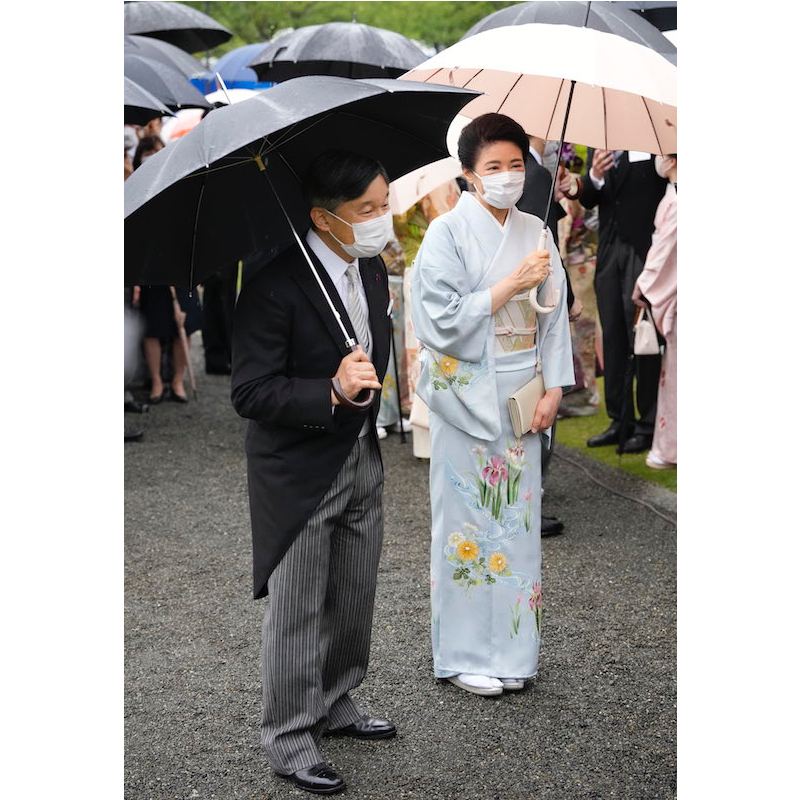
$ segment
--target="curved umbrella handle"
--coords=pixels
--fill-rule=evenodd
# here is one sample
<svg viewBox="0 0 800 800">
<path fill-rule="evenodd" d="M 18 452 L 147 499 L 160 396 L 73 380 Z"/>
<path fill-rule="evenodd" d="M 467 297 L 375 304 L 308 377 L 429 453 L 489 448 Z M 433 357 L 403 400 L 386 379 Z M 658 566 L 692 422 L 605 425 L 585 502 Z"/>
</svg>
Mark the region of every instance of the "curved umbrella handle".
<svg viewBox="0 0 800 800">
<path fill-rule="evenodd" d="M 364 389 L 357 397 L 363 396 L 363 400 L 353 399 L 349 398 L 342 389 L 339 379 L 334 377 L 331 380 L 332 391 L 342 405 L 351 408 L 362 410 L 370 407 L 374 402 L 377 396 L 377 391 L 374 389 Z"/>
<path fill-rule="evenodd" d="M 529 302 L 538 314 L 550 314 L 556 309 L 560 300 L 560 289 L 554 289 L 548 286 L 548 301 L 543 304 L 538 303 L 538 292 L 552 276 L 552 269 L 551 267 L 548 277 L 540 284 L 531 289 L 529 295 Z M 548 228 L 544 227 L 541 231 L 537 249 L 542 250 L 547 249 L 547 236 Z M 549 302 L 552 301 L 552 306 Z"/>
</svg>

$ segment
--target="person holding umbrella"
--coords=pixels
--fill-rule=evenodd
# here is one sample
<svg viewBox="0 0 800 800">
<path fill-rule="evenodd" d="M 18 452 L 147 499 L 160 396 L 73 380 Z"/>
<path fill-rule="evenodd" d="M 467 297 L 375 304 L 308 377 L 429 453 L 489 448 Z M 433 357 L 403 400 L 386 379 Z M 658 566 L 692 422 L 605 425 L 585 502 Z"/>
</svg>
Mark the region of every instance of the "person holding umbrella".
<svg viewBox="0 0 800 800">
<path fill-rule="evenodd" d="M 311 223 L 303 244 L 316 269 L 316 278 L 298 242 L 282 252 L 244 284 L 235 310 L 232 346 L 232 402 L 237 412 L 249 421 L 246 439 L 249 495 L 254 544 L 255 597 L 267 595 L 262 638 L 263 696 L 261 741 L 274 772 L 309 792 L 328 794 L 342 790 L 346 784 L 325 761 L 320 748 L 325 732 L 368 740 L 395 736 L 395 725 L 372 717 L 349 696 L 363 679 L 367 670 L 378 562 L 383 538 L 382 497 L 383 471 L 376 429 L 377 403 L 365 409 L 359 395 L 380 388 L 389 360 L 391 334 L 387 270 L 379 255 L 389 241 L 392 225 L 387 172 L 377 160 L 351 152 L 331 150 L 322 153 L 309 167 L 303 184 Z M 357 347 L 348 353 L 323 293 L 323 286 Z"/>
<path fill-rule="evenodd" d="M 636 407 L 640 417 L 634 420 L 631 382 L 626 375 L 633 342 L 633 327 L 635 308 L 632 298 L 635 283 L 641 272 L 651 243 L 656 209 L 665 192 L 667 181 L 656 172 L 654 154 L 623 151 L 596 150 L 590 152 L 580 202 L 584 208 L 599 208 L 599 242 L 596 261 L 595 286 L 602 337 L 605 404 L 610 423 L 608 429 L 587 439 L 588 448 L 618 444 L 622 453 L 638 453 L 649 449 L 653 439 L 660 367 L 660 357 L 650 355 L 636 356 Z"/>
<path fill-rule="evenodd" d="M 463 193 L 455 209 L 432 220 L 414 263 L 411 294 L 414 330 L 422 345 L 417 392 L 430 410 L 431 579 L 432 637 L 435 676 L 476 695 L 495 695 L 519 690 L 537 674 L 541 629 L 541 432 L 553 426 L 564 387 L 575 384 L 564 272 L 555 243 L 538 249 L 544 221 L 515 208 L 523 190 L 529 142 L 524 129 L 508 116 L 490 112 L 471 121 L 461 132 L 457 148 L 465 178 L 476 191 Z M 514 432 L 507 402 L 519 390 L 540 377 L 543 391 L 518 435 Z M 550 266 L 559 298 L 551 313 L 535 313 L 528 292 L 546 280 Z"/>
</svg>

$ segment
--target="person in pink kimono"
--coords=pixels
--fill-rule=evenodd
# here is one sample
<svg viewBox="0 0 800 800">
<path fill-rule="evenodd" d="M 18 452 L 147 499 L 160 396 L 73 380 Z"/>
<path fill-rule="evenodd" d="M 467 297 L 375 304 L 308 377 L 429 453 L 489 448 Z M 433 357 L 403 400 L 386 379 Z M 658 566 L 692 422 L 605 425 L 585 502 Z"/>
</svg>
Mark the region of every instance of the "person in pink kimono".
<svg viewBox="0 0 800 800">
<path fill-rule="evenodd" d="M 650 307 L 654 323 L 666 342 L 661 367 L 653 445 L 646 458 L 646 464 L 653 469 L 671 469 L 677 467 L 677 154 L 657 156 L 655 163 L 658 174 L 669 180 L 665 194 L 656 211 L 653 237 L 643 270 L 636 282 L 632 300 L 640 307 Z"/>
</svg>

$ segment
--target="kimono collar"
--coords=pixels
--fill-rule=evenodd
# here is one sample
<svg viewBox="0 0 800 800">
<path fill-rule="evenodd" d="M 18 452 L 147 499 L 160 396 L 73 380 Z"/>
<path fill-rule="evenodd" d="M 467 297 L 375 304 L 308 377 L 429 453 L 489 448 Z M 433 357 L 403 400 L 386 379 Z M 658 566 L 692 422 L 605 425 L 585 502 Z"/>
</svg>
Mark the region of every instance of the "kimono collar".
<svg viewBox="0 0 800 800">
<path fill-rule="evenodd" d="M 488 209 L 487 209 L 469 192 L 462 193 L 462 198 L 466 198 L 467 203 L 476 207 L 479 213 L 485 217 L 500 231 L 504 234 L 507 232 L 510 219 L 515 207 L 508 209 L 508 213 L 506 217 L 505 223 L 501 225 Z"/>
</svg>

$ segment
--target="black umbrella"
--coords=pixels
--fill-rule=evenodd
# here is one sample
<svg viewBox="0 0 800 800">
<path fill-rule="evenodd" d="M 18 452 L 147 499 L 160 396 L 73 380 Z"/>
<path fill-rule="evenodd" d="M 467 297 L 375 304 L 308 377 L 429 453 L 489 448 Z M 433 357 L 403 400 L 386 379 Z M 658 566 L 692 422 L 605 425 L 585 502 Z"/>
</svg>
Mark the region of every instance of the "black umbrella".
<svg viewBox="0 0 800 800">
<path fill-rule="evenodd" d="M 173 111 L 182 108 L 198 108 L 209 109 L 213 107 L 198 89 L 180 72 L 148 57 L 135 54 L 126 49 L 124 57 L 124 75 L 134 81 L 160 100 Z"/>
<path fill-rule="evenodd" d="M 615 0 L 616 4 L 630 9 L 641 16 L 661 31 L 668 31 L 677 30 L 677 2 L 624 2 L 620 0 Z"/>
<path fill-rule="evenodd" d="M 139 34 L 160 39 L 174 45 L 188 53 L 193 53 L 211 49 L 231 39 L 234 34 L 207 15 L 187 5 L 177 2 L 124 2 L 124 34 Z"/>
<path fill-rule="evenodd" d="M 677 48 L 651 23 L 620 2 L 588 2 L 547 0 L 545 1 L 519 3 L 492 13 L 477 23 L 463 36 L 462 40 L 482 31 L 499 27 L 531 23 L 562 24 L 588 28 L 611 33 L 655 50 L 673 64 L 677 64 Z M 587 5 L 589 13 L 587 19 Z"/>
<path fill-rule="evenodd" d="M 387 77 L 396 78 L 425 61 L 426 55 L 414 42 L 396 32 L 355 22 L 333 22 L 299 28 L 270 43 L 247 65 L 257 73 L 259 81 L 278 82 L 305 75 L 331 75 L 355 78 Z"/>
<path fill-rule="evenodd" d="M 137 35 L 124 35 L 124 51 L 144 56 L 159 62 L 180 72 L 187 78 L 196 78 L 205 74 L 206 68 L 203 63 L 183 50 L 167 42 L 152 37 Z"/>
<path fill-rule="evenodd" d="M 385 79 L 357 80 L 327 76 L 309 76 L 290 80 L 241 102 L 212 111 L 195 129 L 151 158 L 125 182 L 125 282 L 193 286 L 225 266 L 243 259 L 257 249 L 274 251 L 293 240 L 301 248 L 337 322 L 347 348 L 356 347 L 325 288 L 298 232 L 308 229 L 308 210 L 302 197 L 301 182 L 309 164 L 327 149 L 348 149 L 380 159 L 391 180 L 446 155 L 446 134 L 452 119 L 476 93 L 458 88 Z M 364 408 L 373 402 L 377 392 L 369 391 L 365 399 L 346 403 Z"/>
<path fill-rule="evenodd" d="M 295 241 L 284 215 L 284 210 L 295 227 L 304 232 L 309 226 L 308 210 L 301 193 L 301 182 L 311 161 L 327 149 L 353 150 L 374 157 L 383 163 L 391 180 L 447 155 L 446 133 L 452 118 L 478 93 L 460 88 L 386 79 L 353 80 L 328 76 L 311 76 L 291 80 L 261 92 L 244 101 L 211 111 L 195 128 L 148 159 L 125 181 L 125 285 L 145 284 L 195 286 L 224 267 L 258 250 L 266 251 Z"/>
<path fill-rule="evenodd" d="M 172 112 L 159 100 L 129 78 L 124 77 L 124 124 L 144 126 L 152 120 L 164 116 L 171 116 Z"/>
</svg>

